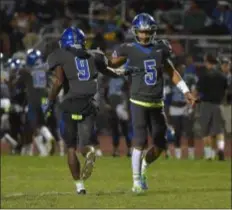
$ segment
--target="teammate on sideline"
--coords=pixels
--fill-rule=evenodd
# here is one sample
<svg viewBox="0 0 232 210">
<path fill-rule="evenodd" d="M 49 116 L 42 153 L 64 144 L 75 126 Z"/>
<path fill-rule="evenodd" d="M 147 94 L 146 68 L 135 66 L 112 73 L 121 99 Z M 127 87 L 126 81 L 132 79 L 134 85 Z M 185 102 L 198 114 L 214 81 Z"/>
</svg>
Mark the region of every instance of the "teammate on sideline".
<svg viewBox="0 0 232 210">
<path fill-rule="evenodd" d="M 157 26 L 156 21 L 149 14 L 141 13 L 135 17 L 132 23 L 132 31 L 136 42 L 122 44 L 118 49 L 114 51 L 113 56 L 108 62 L 109 67 L 116 68 L 122 66 L 128 59 L 129 61 L 128 66 L 135 67 L 141 70 L 142 73 L 132 74 L 131 79 L 131 95 L 130 99 L 131 105 L 131 112 L 134 136 L 134 148 L 132 154 L 133 192 L 140 193 L 147 189 L 147 181 L 146 172 L 149 165 L 157 159 L 166 147 L 166 141 L 165 137 L 166 131 L 166 124 L 163 109 L 163 71 L 166 71 L 175 85 L 183 92 L 188 103 L 192 105 L 195 103 L 195 99 L 191 94 L 187 86 L 179 74 L 175 69 L 170 59 L 171 53 L 171 48 L 168 42 L 163 40 L 154 40 L 156 34 Z M 142 153 L 147 140 L 147 129 L 148 127 L 151 134 L 153 145 L 146 151 L 141 164 Z"/>
<path fill-rule="evenodd" d="M 127 148 L 127 156 L 130 157 L 131 155 L 131 139 L 130 122 L 128 106 L 128 95 L 127 91 L 129 86 L 128 81 L 123 77 L 120 77 L 116 78 L 109 78 L 107 84 L 104 89 L 105 93 L 105 99 L 107 106 L 107 107 L 109 114 L 109 122 L 110 128 L 112 132 L 112 139 L 113 151 L 112 156 L 115 157 L 120 156 L 119 152 L 120 136 L 120 128 L 123 135 L 125 139 Z"/>
<path fill-rule="evenodd" d="M 53 152 L 54 148 L 54 138 L 49 130 L 46 125 L 43 113 L 41 108 L 41 104 L 43 103 L 46 98 L 47 94 L 47 77 L 45 64 L 44 64 L 42 59 L 42 55 L 40 51 L 35 49 L 31 49 L 27 51 L 26 62 L 26 67 L 22 69 L 18 72 L 17 79 L 15 82 L 15 85 L 21 87 L 25 87 L 27 95 L 28 110 L 27 115 L 27 119 L 29 123 L 29 127 L 30 127 L 33 133 L 34 141 L 40 153 L 40 156 L 47 156 Z M 46 140 L 46 144 L 44 144 L 44 139 Z"/>
<path fill-rule="evenodd" d="M 106 60 L 103 54 L 93 50 L 86 50 L 85 45 L 85 35 L 83 31 L 78 28 L 71 27 L 64 30 L 59 42 L 60 48 L 51 53 L 48 57 L 48 62 L 49 70 L 53 71 L 53 74 L 48 95 L 48 99 L 47 104 L 43 106 L 44 113 L 47 113 L 54 106 L 55 100 L 61 88 L 64 87 L 64 95 L 60 105 L 60 108 L 62 112 L 61 128 L 61 134 L 67 146 L 67 156 L 69 168 L 76 186 L 76 190 L 78 194 L 85 194 L 86 190 L 83 182 L 91 175 L 95 160 L 95 150 L 93 146 L 94 138 L 96 138 L 94 131 L 95 118 L 97 110 L 95 96 L 97 89 L 97 79 L 99 71 L 105 75 L 107 72 Z M 86 158 L 82 171 L 76 152 L 76 147 L 79 146 L 81 154 Z"/>
</svg>

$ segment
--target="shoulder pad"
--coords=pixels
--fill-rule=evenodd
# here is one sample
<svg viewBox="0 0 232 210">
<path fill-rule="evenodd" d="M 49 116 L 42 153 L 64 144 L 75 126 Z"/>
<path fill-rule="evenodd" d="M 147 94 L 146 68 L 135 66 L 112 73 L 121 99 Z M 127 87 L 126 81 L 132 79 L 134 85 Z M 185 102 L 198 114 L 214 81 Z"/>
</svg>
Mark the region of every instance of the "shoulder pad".
<svg viewBox="0 0 232 210">
<path fill-rule="evenodd" d="M 98 49 L 91 49 L 86 51 L 91 54 L 98 54 L 105 55 L 105 54 L 102 50 Z"/>
<path fill-rule="evenodd" d="M 162 39 L 163 40 L 159 40 L 158 43 L 165 49 L 169 51 L 172 51 L 172 48 L 168 40 Z"/>
<path fill-rule="evenodd" d="M 121 47 L 130 47 L 134 46 L 134 43 L 130 42 L 132 43 L 124 43 L 119 46 Z"/>
<path fill-rule="evenodd" d="M 100 60 L 104 61 L 105 64 L 108 65 L 108 60 L 104 52 L 99 49 L 95 49 L 91 50 L 88 50 L 88 53 L 92 55 L 97 61 Z"/>
</svg>

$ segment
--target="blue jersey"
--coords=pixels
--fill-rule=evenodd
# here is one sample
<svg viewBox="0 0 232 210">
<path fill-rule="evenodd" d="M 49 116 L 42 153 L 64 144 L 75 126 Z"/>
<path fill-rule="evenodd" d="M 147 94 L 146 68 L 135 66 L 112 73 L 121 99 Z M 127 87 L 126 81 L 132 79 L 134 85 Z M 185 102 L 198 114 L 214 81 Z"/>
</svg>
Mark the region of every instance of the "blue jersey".
<svg viewBox="0 0 232 210">
<path fill-rule="evenodd" d="M 108 96 L 115 95 L 122 95 L 122 88 L 124 84 L 124 79 L 122 78 L 111 78 L 109 81 L 108 88 L 109 86 L 108 92 Z"/>
</svg>

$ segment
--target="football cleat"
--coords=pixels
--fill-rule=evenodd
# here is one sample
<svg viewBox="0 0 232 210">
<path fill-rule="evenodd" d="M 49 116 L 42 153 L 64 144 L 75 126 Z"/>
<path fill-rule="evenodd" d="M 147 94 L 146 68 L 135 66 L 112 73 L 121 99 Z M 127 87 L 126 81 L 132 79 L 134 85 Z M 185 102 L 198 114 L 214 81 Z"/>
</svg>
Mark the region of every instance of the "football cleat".
<svg viewBox="0 0 232 210">
<path fill-rule="evenodd" d="M 145 173 L 141 175 L 141 186 L 143 190 L 147 190 L 148 188 L 147 182 L 147 178 L 146 173 Z"/>
<path fill-rule="evenodd" d="M 77 194 L 81 195 L 85 195 L 86 194 L 86 190 L 84 189 L 80 189 L 82 190 L 77 191 Z"/>
<path fill-rule="evenodd" d="M 95 149 L 92 147 L 90 147 L 90 151 L 87 153 L 85 162 L 83 168 L 81 172 L 81 179 L 84 180 L 88 179 L 91 176 L 93 169 L 96 157 Z"/>
<path fill-rule="evenodd" d="M 144 193 L 144 190 L 141 185 L 134 185 L 132 188 L 132 192 L 138 194 Z"/>
</svg>

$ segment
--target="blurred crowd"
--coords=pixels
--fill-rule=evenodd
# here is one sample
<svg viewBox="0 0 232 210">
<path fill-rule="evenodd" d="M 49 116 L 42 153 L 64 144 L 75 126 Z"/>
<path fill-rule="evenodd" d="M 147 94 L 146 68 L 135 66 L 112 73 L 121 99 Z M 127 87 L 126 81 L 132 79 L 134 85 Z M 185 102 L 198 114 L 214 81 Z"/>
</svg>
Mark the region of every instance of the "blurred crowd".
<svg viewBox="0 0 232 210">
<path fill-rule="evenodd" d="M 27 54 L 27 50 L 34 47 L 46 33 L 52 33 L 61 34 L 64 28 L 74 25 L 79 27 L 93 38 L 88 39 L 88 47 L 94 49 L 99 48 L 105 52 L 110 52 L 118 45 L 130 39 L 130 24 L 133 18 L 137 13 L 145 11 L 154 15 L 160 26 L 158 30 L 157 34 L 173 35 L 229 35 L 232 31 L 231 20 L 231 4 L 227 1 L 218 1 L 210 0 L 207 5 L 197 0 L 190 0 L 186 1 L 182 0 L 144 0 L 114 1 L 102 0 L 100 1 L 88 0 L 2 0 L 0 5 L 2 22 L 0 31 L 1 73 L 1 94 L 1 99 L 10 99 L 1 101 L 1 138 L 5 138 L 12 146 L 14 152 L 21 151 L 24 144 L 11 128 L 16 121 L 9 121 L 13 115 L 13 120 L 15 112 L 19 112 L 25 114 L 26 110 L 21 104 L 17 104 L 20 111 L 15 108 L 12 112 L 6 111 L 5 107 L 9 107 L 9 103 L 14 104 L 11 99 L 11 95 L 7 82 L 9 75 L 5 72 L 17 69 L 17 59 L 26 61 Z M 97 124 L 96 133 L 112 134 L 113 156 L 118 156 L 119 137 L 122 133 L 125 137 L 128 150 L 127 156 L 130 156 L 131 139 L 132 133 L 129 120 L 129 110 L 126 104 L 129 96 L 128 92 L 130 82 L 124 78 L 115 79 L 105 78 L 101 84 L 104 96 L 104 100 L 108 101 L 108 106 L 101 109 L 99 113 Z M 199 133 L 199 123 L 197 119 L 199 118 L 200 108 L 193 109 L 185 108 L 180 110 L 173 105 L 169 100 L 171 94 L 178 103 L 183 103 L 183 97 L 169 84 L 168 77 L 165 83 L 166 109 L 166 113 L 169 119 L 169 132 L 167 136 L 171 144 L 176 147 L 175 156 L 178 158 L 182 157 L 179 150 L 180 144 L 180 139 L 183 133 L 187 132 L 190 135 L 186 136 L 191 140 L 195 139 Z M 178 70 L 186 80 L 189 86 L 193 91 L 197 89 L 199 78 L 207 71 L 208 61 L 204 56 L 200 57 L 202 64 L 196 64 L 197 59 L 199 59 L 198 52 L 190 49 L 191 54 L 187 54 L 183 44 L 180 40 L 176 39 L 169 40 L 175 57 L 173 58 Z M 232 100 L 231 64 L 230 57 L 220 56 L 215 55 L 215 60 L 214 64 L 216 69 L 224 74 L 227 79 L 228 87 L 222 94 L 223 100 L 218 103 L 227 110 L 224 114 L 223 118 L 224 134 L 231 135 L 231 118 L 228 114 L 231 108 Z M 45 62 L 47 54 L 57 47 L 57 39 L 54 39 L 41 51 Z M 192 119 L 190 123 L 187 127 L 182 126 L 178 128 L 179 116 L 187 116 Z M 56 133 L 58 128 L 58 122 L 53 135 L 61 141 L 60 133 Z M 190 156 L 193 156 L 193 144 L 190 140 L 189 152 Z M 9 58 L 16 59 L 13 66 L 8 61 Z M 55 121 L 59 121 L 59 117 L 55 116 Z M 217 91 L 213 86 L 211 91 Z M 214 11 L 210 6 L 214 5 Z M 65 151 L 61 149 L 61 155 Z M 126 11 L 123 10 L 123 4 Z M 101 155 L 100 149 L 98 154 Z M 100 144 L 96 141 L 96 145 Z"/>
<path fill-rule="evenodd" d="M 146 0 L 142 1 L 138 0 L 130 0 L 128 1 L 118 0 L 113 1 L 103 0 L 18 0 L 2 0 L 0 4 L 1 13 L 0 52 L 7 56 L 11 56 L 15 52 L 33 47 L 45 33 L 61 33 L 63 29 L 71 25 L 77 26 L 83 29 L 86 34 L 92 34 L 94 38 L 90 40 L 89 45 L 95 46 L 97 41 L 103 50 L 113 47 L 115 43 L 121 42 L 130 35 L 130 24 L 134 16 L 140 12 L 146 11 L 154 16 L 159 25 L 158 34 L 164 34 L 168 35 L 177 34 L 183 34 L 224 35 L 229 34 L 232 30 L 231 24 L 232 20 L 231 4 L 229 1 L 213 0 L 200 1 L 198 0 L 189 0 L 185 1 L 181 0 Z M 175 54 L 180 55 L 184 53 L 184 47 L 180 41 L 176 40 L 171 40 Z"/>
</svg>

